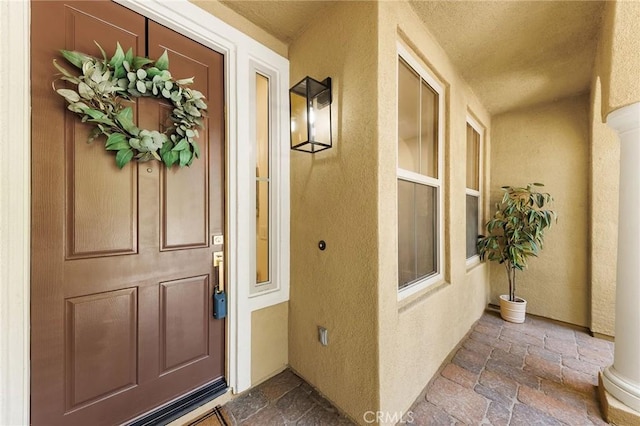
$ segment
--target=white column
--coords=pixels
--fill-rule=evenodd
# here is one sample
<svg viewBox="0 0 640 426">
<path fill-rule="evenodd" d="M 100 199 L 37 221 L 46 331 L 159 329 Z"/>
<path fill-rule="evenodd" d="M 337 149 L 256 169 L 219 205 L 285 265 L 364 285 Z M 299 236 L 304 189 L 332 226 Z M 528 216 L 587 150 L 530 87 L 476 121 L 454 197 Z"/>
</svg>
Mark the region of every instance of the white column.
<svg viewBox="0 0 640 426">
<path fill-rule="evenodd" d="M 614 397 L 632 409 L 640 412 L 640 103 L 635 103 L 610 113 L 607 118 L 607 124 L 618 132 L 620 140 L 620 176 L 619 199 L 618 246 L 615 324 L 615 348 L 614 364 L 606 368 L 602 376 L 605 389 Z"/>
</svg>

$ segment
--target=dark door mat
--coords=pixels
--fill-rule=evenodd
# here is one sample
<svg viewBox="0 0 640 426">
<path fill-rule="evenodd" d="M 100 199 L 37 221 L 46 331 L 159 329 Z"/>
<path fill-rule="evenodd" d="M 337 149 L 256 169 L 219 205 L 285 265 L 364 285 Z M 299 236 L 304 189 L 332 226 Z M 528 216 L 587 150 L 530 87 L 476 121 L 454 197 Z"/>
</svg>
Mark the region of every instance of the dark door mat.
<svg viewBox="0 0 640 426">
<path fill-rule="evenodd" d="M 229 426 L 233 423 L 229 419 L 228 415 L 225 411 L 221 406 L 218 406 L 213 409 L 187 425 L 190 426 Z"/>
</svg>

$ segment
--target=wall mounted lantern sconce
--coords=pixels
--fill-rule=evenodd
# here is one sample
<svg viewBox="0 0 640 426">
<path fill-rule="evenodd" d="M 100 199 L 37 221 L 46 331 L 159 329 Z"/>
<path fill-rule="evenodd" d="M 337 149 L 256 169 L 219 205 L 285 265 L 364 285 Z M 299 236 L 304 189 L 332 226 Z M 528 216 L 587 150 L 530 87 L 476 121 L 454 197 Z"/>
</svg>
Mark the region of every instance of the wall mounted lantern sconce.
<svg viewBox="0 0 640 426">
<path fill-rule="evenodd" d="M 331 85 L 331 78 L 326 78 L 322 83 L 308 76 L 290 89 L 291 144 L 291 149 L 311 153 L 319 152 L 332 147 L 331 122 L 331 104 L 332 100 Z"/>
</svg>

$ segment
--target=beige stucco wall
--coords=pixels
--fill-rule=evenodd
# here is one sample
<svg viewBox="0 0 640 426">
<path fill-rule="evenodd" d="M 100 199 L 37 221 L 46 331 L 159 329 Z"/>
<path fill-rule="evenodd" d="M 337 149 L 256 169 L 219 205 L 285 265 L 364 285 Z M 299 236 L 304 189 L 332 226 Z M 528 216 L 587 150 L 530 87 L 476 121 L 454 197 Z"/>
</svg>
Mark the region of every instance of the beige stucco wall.
<svg viewBox="0 0 640 426">
<path fill-rule="evenodd" d="M 555 200 L 552 206 L 559 216 L 558 223 L 553 225 L 546 235 L 544 248 L 539 257 L 530 259 L 528 271 L 518 273 L 516 293 L 528 301 L 527 312 L 582 326 L 589 326 L 589 289 L 587 260 L 589 251 L 589 104 L 589 98 L 585 95 L 519 111 L 507 113 L 493 117 L 491 158 L 492 206 L 502 195 L 500 187 L 505 185 L 522 186 L 532 182 L 545 183 L 544 191 L 551 193 Z M 499 295 L 507 292 L 508 286 L 505 272 L 501 265 L 491 264 L 491 302 L 497 304 Z"/>
<path fill-rule="evenodd" d="M 263 29 L 259 27 L 244 17 L 240 15 L 217 0 L 189 0 L 189 1 L 233 27 L 241 31 L 245 34 L 266 46 L 282 56 L 287 58 L 288 52 L 288 48 L 287 44 L 278 39 Z"/>
<path fill-rule="evenodd" d="M 447 356 L 482 313 L 488 301 L 488 266 L 482 264 L 468 270 L 465 264 L 466 251 L 465 240 L 466 132 L 466 114 L 469 109 L 487 130 L 485 137 L 485 154 L 490 146 L 490 117 L 465 83 L 461 80 L 446 54 L 434 40 L 408 4 L 399 2 L 381 2 L 379 6 L 378 25 L 378 109 L 377 114 L 379 138 L 378 171 L 378 233 L 379 313 L 378 324 L 379 330 L 380 409 L 389 412 L 407 411 Z M 397 43 L 401 39 L 445 86 L 445 155 L 444 186 L 445 206 L 445 279 L 435 290 L 424 292 L 401 302 L 397 302 L 397 215 L 396 208 L 397 186 L 396 170 L 397 86 Z M 489 157 L 484 157 L 484 169 L 489 170 Z M 483 188 L 488 188 L 489 182 L 486 175 Z"/>
<path fill-rule="evenodd" d="M 378 137 L 376 125 L 377 98 L 376 47 L 377 30 L 376 21 L 377 5 L 372 2 L 338 2 L 290 45 L 291 86 L 307 75 L 321 80 L 330 75 L 333 82 L 333 148 L 315 155 L 291 151 L 291 279 L 289 325 L 289 359 L 291 367 L 354 419 L 377 406 L 378 373 L 377 364 L 378 223 L 376 210 L 378 205 L 377 182 Z M 328 328 L 328 346 L 321 346 L 317 337 L 317 325 Z M 326 240 L 326 251 L 320 251 L 317 244 L 321 240 Z"/>
<path fill-rule="evenodd" d="M 619 139 L 615 132 L 605 124 L 607 115 L 615 109 L 640 101 L 640 79 L 637 74 L 640 67 L 640 2 L 620 1 L 611 1 L 606 4 L 593 74 L 591 90 L 591 229 L 591 249 L 590 256 L 592 289 L 591 290 L 591 331 L 613 337 L 615 329 L 615 302 L 618 204 L 619 178 Z"/>
<path fill-rule="evenodd" d="M 343 2 L 335 5 L 327 18 L 305 32 L 290 48 L 292 84 L 307 74 L 320 79 L 331 75 L 334 85 L 334 149 L 314 156 L 293 152 L 291 193 L 292 207 L 292 266 L 289 357 L 292 367 L 358 422 L 363 422 L 363 414 L 369 410 L 403 411 L 408 409 L 446 357 L 481 314 L 488 300 L 488 266 L 479 265 L 468 270 L 465 265 L 465 228 L 455 224 L 465 223 L 466 115 L 470 110 L 486 128 L 485 137 L 486 153 L 490 145 L 490 116 L 458 75 L 447 57 L 406 3 Z M 397 302 L 396 131 L 397 112 L 396 93 L 397 41 L 402 39 L 445 85 L 445 210 L 446 280 L 434 291 L 420 294 L 407 301 Z M 319 346 L 316 334 L 317 324 L 329 328 L 329 347 Z M 327 250 L 323 253 L 316 248 L 319 239 L 327 240 Z M 489 167 L 487 154 L 484 167 Z"/>
<path fill-rule="evenodd" d="M 619 108 L 640 101 L 640 79 L 637 74 L 640 69 L 640 1 L 609 1 L 606 5 L 600 41 L 600 62 L 599 66 L 602 86 L 602 103 L 601 110 L 604 121 L 609 113 Z"/>
<path fill-rule="evenodd" d="M 599 78 L 594 78 L 591 91 L 590 101 L 591 105 L 590 116 L 591 123 L 590 166 L 591 198 L 590 209 L 591 220 L 590 227 L 590 242 L 591 308 L 591 321 L 590 328 L 592 332 L 612 336 L 615 332 L 615 297 L 617 250 L 619 171 L 620 153 L 618 137 L 613 129 L 601 121 L 601 91 Z"/>
<path fill-rule="evenodd" d="M 591 291 L 591 330 L 596 333 L 613 336 L 615 331 L 615 299 L 618 225 L 619 172 L 620 155 L 619 138 L 613 129 L 606 125 L 606 116 L 612 111 L 627 104 L 640 101 L 638 69 L 640 69 L 640 3 L 610 1 L 606 4 L 592 79 L 590 102 L 591 123 L 591 204 L 590 209 L 591 217 L 590 232 L 591 240 L 590 261 L 592 286 Z"/>
<path fill-rule="evenodd" d="M 284 302 L 276 305 L 252 312 L 252 331 L 251 354 L 251 382 L 253 386 L 269 378 L 275 374 L 283 370 L 288 364 L 288 302 Z"/>
</svg>

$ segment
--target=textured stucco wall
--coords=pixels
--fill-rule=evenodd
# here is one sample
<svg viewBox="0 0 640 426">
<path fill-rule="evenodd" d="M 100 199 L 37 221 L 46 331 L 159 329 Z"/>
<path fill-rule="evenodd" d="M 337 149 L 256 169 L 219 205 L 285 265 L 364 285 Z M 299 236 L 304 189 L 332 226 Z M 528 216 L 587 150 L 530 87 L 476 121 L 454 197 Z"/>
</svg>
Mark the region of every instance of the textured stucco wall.
<svg viewBox="0 0 640 426">
<path fill-rule="evenodd" d="M 243 16 L 237 13 L 217 0 L 188 0 L 192 3 L 237 29 L 271 49 L 282 56 L 287 57 L 288 53 L 288 48 L 287 44 L 278 39 Z"/>
<path fill-rule="evenodd" d="M 613 336 L 615 332 L 615 300 L 618 220 L 619 170 L 620 157 L 619 140 L 614 130 L 601 121 L 601 94 L 599 78 L 594 78 L 591 93 L 591 145 L 590 149 L 591 163 L 590 175 L 591 185 L 590 261 L 591 285 L 591 321 L 590 328 L 592 332 Z"/>
<path fill-rule="evenodd" d="M 378 125 L 379 138 L 378 229 L 379 310 L 380 350 L 379 360 L 380 378 L 380 409 L 390 412 L 407 411 L 449 353 L 481 315 L 488 301 L 488 267 L 485 263 L 467 270 L 465 263 L 466 254 L 465 203 L 466 169 L 466 114 L 469 109 L 483 125 L 489 128 L 491 124 L 490 116 L 458 75 L 446 54 L 434 40 L 408 4 L 403 2 L 381 2 L 379 6 L 379 57 L 377 63 L 379 78 L 377 84 L 379 96 Z M 395 43 L 402 40 L 445 86 L 444 196 L 445 200 L 445 282 L 438 284 L 436 289 L 397 303 L 397 215 L 396 208 L 397 186 L 396 170 L 397 86 L 397 48 Z M 490 147 L 490 135 L 487 129 L 485 140 L 485 154 Z M 489 169 L 489 158 L 485 155 L 483 168 Z M 489 183 L 487 175 L 484 184 L 486 189 Z"/>
<path fill-rule="evenodd" d="M 624 106 L 640 101 L 640 80 L 639 76 L 640 64 L 640 1 L 609 1 L 606 5 L 600 42 L 600 73 L 602 88 L 602 104 L 601 109 L 604 122 L 609 113 Z"/>
<path fill-rule="evenodd" d="M 291 86 L 307 75 L 321 80 L 330 75 L 333 83 L 333 148 L 313 155 L 295 151 L 291 151 L 291 278 L 289 324 L 289 359 L 291 367 L 355 420 L 360 419 L 365 411 L 377 409 L 378 400 L 377 345 L 377 294 L 378 290 L 377 261 L 378 228 L 377 219 L 377 181 L 378 137 L 376 125 L 377 98 L 376 45 L 377 34 L 376 21 L 377 5 L 372 2 L 337 2 L 290 45 Z M 317 337 L 317 325 L 328 328 L 328 346 L 321 346 Z M 326 240 L 326 251 L 320 251 L 317 244 L 321 240 Z"/>
<path fill-rule="evenodd" d="M 288 302 L 284 302 L 279 304 L 252 312 L 251 376 L 251 382 L 253 386 L 265 380 L 284 369 L 288 364 Z"/>
<path fill-rule="evenodd" d="M 553 209 L 558 213 L 559 219 L 546 234 L 544 248 L 539 257 L 530 259 L 528 270 L 518 273 L 516 293 L 528 301 L 527 312 L 582 326 L 589 326 L 589 285 L 588 281 L 589 225 L 588 221 L 589 205 L 589 98 L 584 95 L 536 107 L 495 116 L 492 121 L 491 178 L 491 198 L 493 206 L 502 195 L 501 186 L 508 185 L 522 186 L 530 182 L 540 182 L 546 184 L 543 189 L 554 197 Z M 491 302 L 497 304 L 499 295 L 507 293 L 508 285 L 503 265 L 491 264 Z"/>
</svg>

